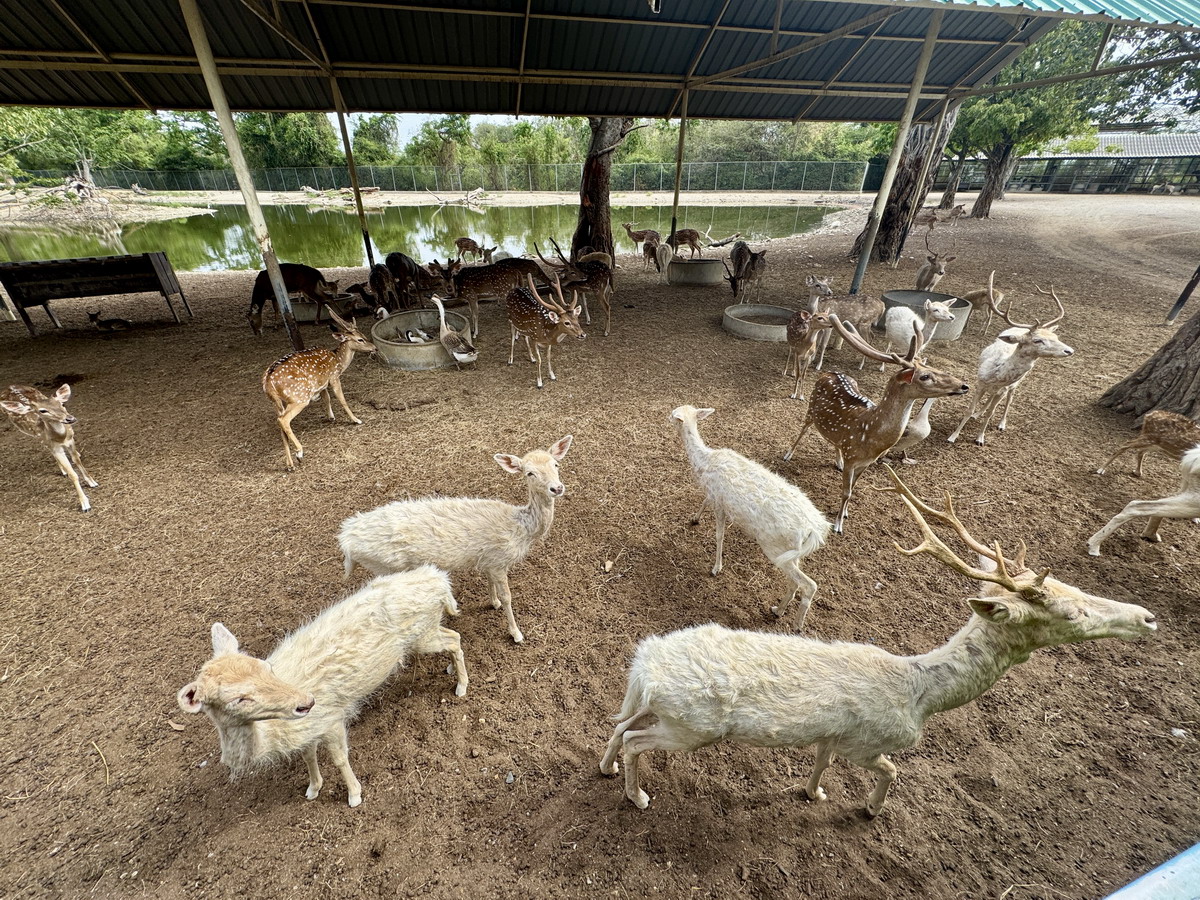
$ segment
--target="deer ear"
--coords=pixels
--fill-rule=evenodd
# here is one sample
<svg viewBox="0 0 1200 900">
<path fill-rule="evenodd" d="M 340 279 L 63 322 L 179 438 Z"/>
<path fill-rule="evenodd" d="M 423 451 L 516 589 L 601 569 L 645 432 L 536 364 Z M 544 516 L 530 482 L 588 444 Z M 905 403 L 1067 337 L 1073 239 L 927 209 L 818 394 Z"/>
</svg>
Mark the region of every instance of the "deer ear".
<svg viewBox="0 0 1200 900">
<path fill-rule="evenodd" d="M 237 653 L 239 649 L 238 639 L 220 622 L 215 622 L 211 629 L 213 651 L 215 656 Z"/>
<path fill-rule="evenodd" d="M 582 306 L 576 306 L 574 309 L 572 314 L 577 317 L 581 314 L 582 310 Z"/>
<path fill-rule="evenodd" d="M 65 383 L 59 387 L 54 396 L 59 402 L 64 403 L 68 401 L 72 392 L 69 384 Z"/>
<path fill-rule="evenodd" d="M 1003 332 L 997 335 L 997 339 L 1006 343 L 1013 344 L 1019 343 L 1021 335 L 1019 334 L 1011 334 Z"/>
<path fill-rule="evenodd" d="M 973 611 L 983 618 L 995 623 L 1005 622 L 1013 618 L 1013 609 L 1005 601 L 992 598 L 969 598 L 968 602 Z"/>
<path fill-rule="evenodd" d="M 0 408 L 3 408 L 5 411 L 14 415 L 24 415 L 32 411 L 32 407 L 27 404 L 19 402 L 6 400 L 0 402 Z"/>
<path fill-rule="evenodd" d="M 816 283 L 815 278 L 811 275 L 807 275 L 805 281 L 805 286 L 811 286 Z"/>
<path fill-rule="evenodd" d="M 951 262 L 955 260 L 956 259 L 956 255 L 952 255 L 948 257 L 946 257 L 945 262 Z"/>
<path fill-rule="evenodd" d="M 924 309 L 928 311 L 931 307 L 932 306 L 932 302 L 928 299 L 927 298 L 924 304 Z"/>
<path fill-rule="evenodd" d="M 558 440 L 550 447 L 548 452 L 555 460 L 560 461 L 565 457 L 573 441 L 573 435 L 566 435 Z"/>
<path fill-rule="evenodd" d="M 696 410 L 696 417 L 697 421 L 705 419 L 714 413 L 716 409 L 710 408 L 700 408 Z"/>
<path fill-rule="evenodd" d="M 201 713 L 203 706 L 202 701 L 199 696 L 200 687 L 199 682 L 193 682 L 180 689 L 177 695 L 177 701 L 179 706 L 184 712 L 192 714 Z"/>
<path fill-rule="evenodd" d="M 936 262 L 936 258 L 934 255 L 930 255 L 926 257 L 930 263 L 934 263 Z"/>
<path fill-rule="evenodd" d="M 500 466 L 504 471 L 510 474 L 520 474 L 522 470 L 522 460 L 518 457 L 508 454 L 496 454 L 492 457 Z"/>
<path fill-rule="evenodd" d="M 912 381 L 915 374 L 915 369 L 911 368 L 902 369 L 896 376 L 897 380 L 903 383 L 911 384 Z"/>
</svg>

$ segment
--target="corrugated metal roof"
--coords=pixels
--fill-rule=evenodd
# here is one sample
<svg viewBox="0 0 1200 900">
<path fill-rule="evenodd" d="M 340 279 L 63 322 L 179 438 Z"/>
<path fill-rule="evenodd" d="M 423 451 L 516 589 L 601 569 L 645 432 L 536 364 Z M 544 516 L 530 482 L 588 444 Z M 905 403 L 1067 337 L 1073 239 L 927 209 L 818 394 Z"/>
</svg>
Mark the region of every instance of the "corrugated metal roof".
<svg viewBox="0 0 1200 900">
<path fill-rule="evenodd" d="M 1200 157 L 1200 133 L 1142 134 L 1123 132 L 1101 132 L 1096 136 L 1098 141 L 1096 149 L 1091 151 L 1073 151 L 1066 148 L 1066 142 L 1062 142 L 1062 149 L 1055 152 L 1044 152 L 1032 155 L 1038 158 L 1120 158 Z"/>
<path fill-rule="evenodd" d="M 775 1 L 666 0 L 662 14 L 654 15 L 644 0 L 347 0 L 309 0 L 316 32 L 300 0 L 205 0 L 202 9 L 227 94 L 237 110 L 330 110 L 333 101 L 328 77 L 335 74 L 351 111 L 448 112 L 663 116 L 674 110 L 690 72 L 689 114 L 699 117 L 784 119 L 897 120 L 934 8 L 945 12 L 920 109 L 926 114 L 949 89 L 981 85 L 1024 47 L 1068 14 L 1148 21 L 1200 30 L 1198 0 L 984 0 L 944 3 L 934 0 L 785 0 L 779 33 L 774 31 Z M 58 0 L 55 4 L 0 0 L 0 103 L 62 106 L 206 108 L 209 103 L 179 7 L 171 0 Z M 799 47 L 802 51 L 737 74 L 729 71 Z M 845 26 L 848 33 L 825 41 L 823 36 Z"/>
</svg>

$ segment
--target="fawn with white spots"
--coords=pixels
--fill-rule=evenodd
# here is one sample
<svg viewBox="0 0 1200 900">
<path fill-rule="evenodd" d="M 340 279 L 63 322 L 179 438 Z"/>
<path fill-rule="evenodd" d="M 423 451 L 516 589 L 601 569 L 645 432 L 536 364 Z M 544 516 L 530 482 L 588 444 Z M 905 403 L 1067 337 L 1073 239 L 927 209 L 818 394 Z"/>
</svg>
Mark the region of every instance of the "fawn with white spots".
<svg viewBox="0 0 1200 900">
<path fill-rule="evenodd" d="M 712 623 L 644 639 L 634 655 L 623 705 L 599 766 L 604 775 L 618 774 L 617 754 L 624 753 L 626 797 L 643 810 L 651 800 L 640 784 L 638 756 L 654 750 L 688 752 L 726 740 L 748 745 L 781 748 L 815 745 L 816 762 L 804 792 L 811 801 L 827 800 L 821 777 L 836 755 L 877 775 L 864 811 L 871 818 L 881 813 L 898 770 L 888 755 L 917 745 L 929 717 L 967 704 L 989 690 L 1010 668 L 1027 660 L 1035 649 L 1106 638 L 1134 641 L 1157 630 L 1155 615 L 1142 607 L 1095 596 L 1024 566 L 1024 548 L 1014 561 L 972 537 L 948 505 L 944 512 L 922 502 L 891 472 L 895 487 L 921 531 L 924 541 L 905 555 L 927 554 L 978 584 L 977 594 L 966 601 L 972 613 L 966 624 L 942 646 L 920 655 L 897 656 L 871 644 L 842 642 L 828 643 L 801 636 L 733 630 Z M 934 533 L 925 516 L 952 526 L 962 541 L 979 555 L 978 569 L 962 560 Z"/>
<path fill-rule="evenodd" d="M 921 343 L 919 328 L 912 338 L 908 354 L 903 358 L 894 353 L 884 354 L 870 346 L 853 330 L 831 315 L 831 322 L 848 344 L 868 358 L 901 367 L 889 381 L 879 405 L 860 394 L 855 379 L 840 373 L 826 374 L 817 379 L 800 433 L 783 458 L 789 461 L 811 425 L 836 449 L 838 459 L 837 466 L 843 473 L 843 504 L 834 524 L 834 532 L 842 532 L 855 482 L 861 473 L 895 445 L 905 430 L 915 401 L 932 397 L 957 396 L 968 392 L 969 387 L 962 379 L 927 366 L 917 356 Z"/>
<path fill-rule="evenodd" d="M 567 434 L 545 450 L 532 450 L 523 457 L 497 453 L 493 458 L 507 474 L 522 475 L 528 488 L 528 504 L 519 507 L 497 500 L 474 498 L 434 498 L 394 502 L 345 519 L 337 536 L 347 578 L 356 563 L 376 574 L 401 571 L 427 563 L 448 571 L 479 571 L 489 580 L 493 608 L 504 610 L 511 638 L 519 643 L 525 640 L 515 621 L 507 573 L 526 559 L 534 544 L 546 538 L 553 523 L 555 501 L 566 493 L 559 475 L 559 463 L 566 455 L 574 438 Z"/>
<path fill-rule="evenodd" d="M 828 315 L 824 313 L 815 313 L 808 310 L 798 310 L 789 320 L 786 327 L 786 335 L 789 348 L 789 355 L 783 371 L 784 378 L 789 374 L 789 369 L 794 366 L 795 384 L 791 399 L 803 399 L 803 395 L 799 393 L 802 380 L 813 360 L 823 336 L 832 326 Z"/>
<path fill-rule="evenodd" d="M 1097 470 L 1096 474 L 1103 475 L 1107 467 L 1123 453 L 1132 450 L 1136 453 L 1136 476 L 1141 477 L 1143 460 L 1147 453 L 1155 450 L 1175 460 L 1181 460 L 1186 452 L 1200 445 L 1200 425 L 1183 415 L 1163 410 L 1155 410 L 1145 415 L 1138 435 L 1125 443 Z"/>
<path fill-rule="evenodd" d="M 335 421 L 330 391 L 335 395 L 352 423 L 359 425 L 364 424 L 350 410 L 343 394 L 340 378 L 349 367 L 356 352 L 375 352 L 375 348 L 357 328 L 353 319 L 348 323 L 331 311 L 335 324 L 330 327 L 339 346 L 336 352 L 325 348 L 312 348 L 292 353 L 273 363 L 264 374 L 262 382 L 264 391 L 275 404 L 284 446 L 287 471 L 294 471 L 291 446 L 294 445 L 296 459 L 303 459 L 303 447 L 291 428 L 291 421 L 316 398 L 324 394 L 329 420 Z"/>
<path fill-rule="evenodd" d="M 349 763 L 347 726 L 367 698 L 385 684 L 395 670 L 414 654 L 448 654 L 457 677 L 456 696 L 464 697 L 469 683 L 459 633 L 442 626 L 443 616 L 459 613 L 446 573 L 428 565 L 406 572 L 376 578 L 283 639 L 265 661 L 241 652 L 236 637 L 219 621 L 211 627 L 213 658 L 204 664 L 196 679 L 179 690 L 176 701 L 185 713 L 206 713 L 218 730 L 222 760 L 235 778 L 298 753 L 304 757 L 309 777 L 305 798 L 315 800 L 324 782 L 318 767 L 318 749 L 323 744 L 347 786 L 349 807 L 357 807 L 362 802 L 362 788 Z"/>
<path fill-rule="evenodd" d="M 40 440 L 54 458 L 62 475 L 67 476 L 72 482 L 83 512 L 90 511 L 91 504 L 72 465 L 77 466 L 89 488 L 100 486 L 85 469 L 75 442 L 73 426 L 78 419 L 66 411 L 65 404 L 71 397 L 70 384 L 62 384 L 52 397 L 48 397 L 34 387 L 13 384 L 0 394 L 0 407 L 15 427 L 24 433 Z"/>
</svg>

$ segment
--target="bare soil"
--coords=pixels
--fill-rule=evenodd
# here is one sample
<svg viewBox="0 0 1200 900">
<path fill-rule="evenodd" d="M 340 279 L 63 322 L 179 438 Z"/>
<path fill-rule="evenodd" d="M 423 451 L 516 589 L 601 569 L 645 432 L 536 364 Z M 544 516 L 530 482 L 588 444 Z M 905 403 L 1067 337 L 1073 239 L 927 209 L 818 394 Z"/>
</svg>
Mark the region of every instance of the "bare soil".
<svg viewBox="0 0 1200 900">
<path fill-rule="evenodd" d="M 1195 264 L 1200 198 L 1012 196 L 989 221 L 961 222 L 946 290 L 979 288 L 992 268 L 1024 319 L 1048 312 L 1033 286 L 1053 284 L 1068 305 L 1062 336 L 1078 350 L 1071 360 L 1041 363 L 1020 392 L 1007 432 L 946 444 L 966 401 L 940 403 L 931 437 L 902 474 L 926 498 L 949 489 L 977 537 L 1030 545 L 1030 559 L 1084 589 L 1153 609 L 1161 630 L 1143 643 L 1105 641 L 1038 652 L 975 702 L 932 719 L 920 745 L 895 757 L 901 774 L 882 817 L 868 821 L 862 811 L 872 777 L 840 761 L 826 773 L 827 803 L 802 798 L 812 752 L 719 745 L 688 755 L 649 754 L 642 764 L 651 807 L 639 812 L 596 766 L 624 690 L 626 664 L 638 639 L 701 622 L 785 632 L 768 611 L 783 583 L 752 541 L 735 528 L 727 540 L 724 574 L 712 578 L 713 518 L 688 525 L 700 499 L 667 411 L 683 402 L 717 408 L 702 430 L 712 446 L 730 446 L 785 474 L 832 514 L 841 492 L 830 449 L 814 433 L 793 462 L 781 462 L 804 412 L 781 373 L 787 347 L 735 340 L 719 328 L 728 288 L 663 288 L 632 254 L 622 259 L 612 331 L 555 352 L 557 379 L 538 392 L 530 363 L 507 366 L 508 330 L 499 305 L 484 305 L 478 365 L 409 375 L 360 359 L 344 378 L 349 403 L 367 424 L 328 423 L 314 406 L 296 420 L 307 457 L 289 475 L 260 375 L 288 346 L 281 330 L 254 338 L 243 319 L 254 273 L 184 276 L 196 320 L 177 328 L 157 298 L 113 298 L 104 311 L 137 322 L 134 331 L 106 336 L 88 328 L 85 300 L 54 303 L 67 330 L 30 339 L 20 323 L 0 327 L 0 384 L 72 382 L 80 443 L 99 486 L 85 515 L 45 452 L 11 427 L 0 432 L 0 571 L 6 604 L 0 647 L 0 894 L 9 897 L 415 897 L 428 898 L 695 897 L 1054 900 L 1101 897 L 1195 842 L 1199 801 L 1200 531 L 1190 522 L 1166 522 L 1162 544 L 1147 544 L 1128 526 L 1089 559 L 1084 540 L 1129 499 L 1171 492 L 1177 467 L 1153 457 L 1140 481 L 1126 457 L 1104 478 L 1091 473 L 1132 426 L 1094 401 L 1169 336 L 1158 324 Z M 545 446 L 567 432 L 576 437 L 563 469 L 567 490 L 548 541 L 512 576 L 516 613 L 527 642 L 513 645 L 478 576 L 455 577 L 471 692 L 459 701 L 441 658 L 416 658 L 364 709 L 349 738 L 366 800 L 354 810 L 328 762 L 323 796 L 306 803 L 303 763 L 293 761 L 230 784 L 210 722 L 180 712 L 174 695 L 210 654 L 209 625 L 222 620 L 257 655 L 363 580 L 344 583 L 334 534 L 345 516 L 397 498 L 460 493 L 522 501 L 522 489 L 490 456 Z M 860 483 L 847 527 L 805 566 L 821 586 L 806 628 L 816 638 L 872 642 L 898 653 L 925 652 L 965 622 L 971 586 L 927 557 L 903 558 L 892 544 L 915 545 L 913 526 L 875 468 Z M 835 233 L 772 242 L 764 303 L 797 305 L 810 272 L 850 280 L 849 225 Z M 974 322 L 963 340 L 934 349 L 934 364 L 972 380 L 982 339 Z M 897 270 L 871 266 L 868 290 L 911 286 L 919 241 Z M 878 397 L 884 377 L 842 350 L 832 358 Z M 321 328 L 307 327 L 310 346 L 328 342 Z"/>
</svg>

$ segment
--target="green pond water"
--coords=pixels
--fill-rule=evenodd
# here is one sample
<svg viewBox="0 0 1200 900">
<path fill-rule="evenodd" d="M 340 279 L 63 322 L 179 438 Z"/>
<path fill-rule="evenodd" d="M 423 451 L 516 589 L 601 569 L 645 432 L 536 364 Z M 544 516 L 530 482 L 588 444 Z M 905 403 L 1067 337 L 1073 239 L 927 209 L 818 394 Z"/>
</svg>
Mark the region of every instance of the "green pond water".
<svg viewBox="0 0 1200 900">
<path fill-rule="evenodd" d="M 75 258 L 165 250 L 176 271 L 206 271 L 261 268 L 261 259 L 243 206 L 224 206 L 211 215 L 121 226 L 103 223 L 82 229 L 52 229 L 0 228 L 0 261 Z M 379 262 L 389 252 L 399 249 L 422 262 L 454 253 L 454 240 L 466 235 L 487 246 L 498 246 L 514 255 L 533 254 L 535 239 L 547 255 L 546 237 L 552 236 L 566 247 L 576 225 L 576 206 L 489 207 L 478 213 L 463 207 L 392 207 L 367 213 L 368 225 Z M 356 216 L 351 212 L 295 206 L 267 206 L 264 211 L 279 259 L 322 267 L 365 266 L 366 256 Z M 709 233 L 714 241 L 739 231 L 750 241 L 801 234 L 819 223 L 829 208 L 790 206 L 692 206 L 679 209 L 679 226 Z M 666 234 L 670 228 L 671 207 L 613 207 L 614 236 L 620 250 L 633 248 L 619 223 L 633 221 L 636 228 L 650 228 Z"/>
</svg>

